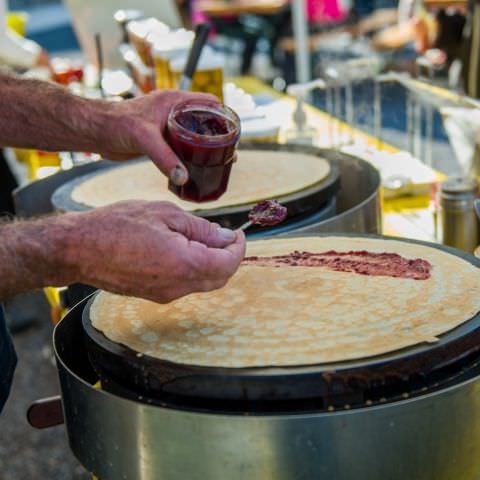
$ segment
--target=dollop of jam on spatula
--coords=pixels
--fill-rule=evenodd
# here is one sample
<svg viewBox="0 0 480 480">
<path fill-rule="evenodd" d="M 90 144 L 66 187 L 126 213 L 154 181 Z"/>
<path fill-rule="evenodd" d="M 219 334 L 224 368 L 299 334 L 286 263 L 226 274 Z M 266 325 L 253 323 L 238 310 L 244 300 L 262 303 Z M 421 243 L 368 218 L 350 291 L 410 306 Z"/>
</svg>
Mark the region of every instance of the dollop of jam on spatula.
<svg viewBox="0 0 480 480">
<path fill-rule="evenodd" d="M 272 226 L 281 223 L 287 216 L 287 208 L 275 200 L 266 200 L 257 204 L 248 214 L 249 221 L 243 224 L 240 229 L 245 231 L 248 228 L 253 225 L 268 226 Z"/>
</svg>

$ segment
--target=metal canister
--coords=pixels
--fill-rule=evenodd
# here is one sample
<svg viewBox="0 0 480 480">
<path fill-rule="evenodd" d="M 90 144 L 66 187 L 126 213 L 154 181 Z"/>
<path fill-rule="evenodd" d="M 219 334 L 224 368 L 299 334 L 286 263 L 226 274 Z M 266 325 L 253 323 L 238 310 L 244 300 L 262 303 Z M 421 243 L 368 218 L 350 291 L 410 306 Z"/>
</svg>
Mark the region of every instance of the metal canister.
<svg viewBox="0 0 480 480">
<path fill-rule="evenodd" d="M 474 209 L 474 200 L 476 196 L 478 188 L 478 182 L 471 178 L 453 178 L 448 180 L 441 185 L 439 206 L 440 210 L 441 238 L 442 243 L 454 247 L 473 253 L 479 242 L 479 224 Z"/>
</svg>

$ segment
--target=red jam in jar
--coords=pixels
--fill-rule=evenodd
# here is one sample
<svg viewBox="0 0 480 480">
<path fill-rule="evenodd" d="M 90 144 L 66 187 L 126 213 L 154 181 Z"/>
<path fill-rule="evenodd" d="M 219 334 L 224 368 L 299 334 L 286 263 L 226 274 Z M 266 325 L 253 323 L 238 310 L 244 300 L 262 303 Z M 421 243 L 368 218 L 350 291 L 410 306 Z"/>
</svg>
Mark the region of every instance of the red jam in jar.
<svg viewBox="0 0 480 480">
<path fill-rule="evenodd" d="M 233 162 L 235 161 L 235 151 L 240 135 L 240 121 L 237 115 L 229 108 L 208 100 L 189 100 L 176 105 L 169 114 L 168 125 L 168 142 L 188 171 L 189 179 L 185 185 L 177 186 L 170 182 L 169 189 L 179 197 L 185 200 L 196 202 L 204 202 L 216 200 L 226 191 Z"/>
</svg>

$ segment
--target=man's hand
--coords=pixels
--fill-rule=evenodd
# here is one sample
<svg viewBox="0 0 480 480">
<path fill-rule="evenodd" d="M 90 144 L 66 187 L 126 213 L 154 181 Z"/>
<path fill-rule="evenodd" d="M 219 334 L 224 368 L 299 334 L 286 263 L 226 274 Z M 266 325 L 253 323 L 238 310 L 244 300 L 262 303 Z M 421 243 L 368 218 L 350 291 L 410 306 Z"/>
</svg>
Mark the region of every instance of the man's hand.
<svg viewBox="0 0 480 480">
<path fill-rule="evenodd" d="M 31 148 L 50 151 L 65 151 L 96 152 L 115 160 L 123 160 L 142 155 L 148 155 L 161 171 L 177 185 L 183 185 L 188 179 L 187 171 L 165 140 L 165 136 L 168 116 L 172 107 L 179 102 L 191 99 L 208 99 L 218 101 L 216 97 L 206 94 L 171 91 L 154 92 L 145 96 L 121 102 L 87 99 L 72 94 L 65 88 L 42 81 L 21 78 L 5 74 L 0 74 L 0 112 L 0 146 Z"/>
<path fill-rule="evenodd" d="M 221 228 L 217 225 L 184 212 L 173 204 L 162 202 L 129 201 L 81 214 L 73 214 L 77 240 L 73 242 L 68 257 L 74 261 L 74 268 L 82 282 L 100 287 L 113 292 L 142 297 L 164 303 L 193 292 L 208 291 L 222 287 L 235 272 L 244 256 L 245 244 L 243 233 Z"/>
<path fill-rule="evenodd" d="M 217 97 L 207 94 L 191 93 L 172 90 L 153 92 L 145 96 L 122 102 L 111 103 L 110 109 L 111 127 L 98 131 L 99 139 L 100 153 L 107 158 L 115 160 L 125 160 L 142 155 L 148 155 L 159 169 L 177 185 L 183 185 L 188 179 L 187 171 L 166 141 L 165 136 L 167 125 L 168 115 L 173 106 L 180 102 L 191 99 L 206 99 L 217 102 Z"/>
<path fill-rule="evenodd" d="M 20 292 L 49 285 L 65 285 L 76 282 L 81 282 L 116 293 L 137 296 L 159 302 L 168 302 L 190 293 L 207 291 L 222 287 L 236 271 L 245 254 L 245 238 L 242 232 L 234 232 L 184 212 L 173 204 L 162 202 L 129 201 L 83 213 L 71 213 L 30 222 L 17 222 L 0 227 L 0 267 L 2 274 L 0 285 L 0 300 Z"/>
</svg>

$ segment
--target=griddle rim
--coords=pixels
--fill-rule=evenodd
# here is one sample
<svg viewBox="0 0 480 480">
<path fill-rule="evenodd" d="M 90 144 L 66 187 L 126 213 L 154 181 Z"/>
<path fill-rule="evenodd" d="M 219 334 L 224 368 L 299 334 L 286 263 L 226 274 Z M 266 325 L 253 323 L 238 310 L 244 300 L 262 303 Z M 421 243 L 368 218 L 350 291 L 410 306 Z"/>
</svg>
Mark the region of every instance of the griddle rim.
<svg viewBox="0 0 480 480">
<path fill-rule="evenodd" d="M 191 374 L 207 375 L 248 377 L 265 376 L 293 376 L 314 374 L 314 375 L 362 369 L 375 369 L 441 348 L 474 332 L 480 333 L 480 311 L 478 313 L 450 331 L 438 336 L 438 342 L 432 343 L 423 342 L 410 347 L 399 349 L 389 353 L 358 359 L 327 363 L 277 367 L 266 366 L 234 368 L 230 367 L 210 367 L 185 364 L 181 364 L 144 355 L 140 358 L 150 358 L 169 368 L 188 369 Z M 390 241 L 398 241 L 430 247 L 456 256 L 475 266 L 480 268 L 480 260 L 465 252 L 443 245 L 417 240 L 370 234 L 348 234 L 344 233 L 308 234 L 300 235 L 294 233 L 289 235 L 276 236 L 275 239 L 301 237 L 345 237 L 378 239 Z M 110 350 L 111 354 L 138 358 L 136 352 L 126 346 L 113 342 L 91 325 L 89 314 L 90 308 L 98 292 L 89 299 L 82 315 L 82 322 L 87 335 Z"/>
</svg>

